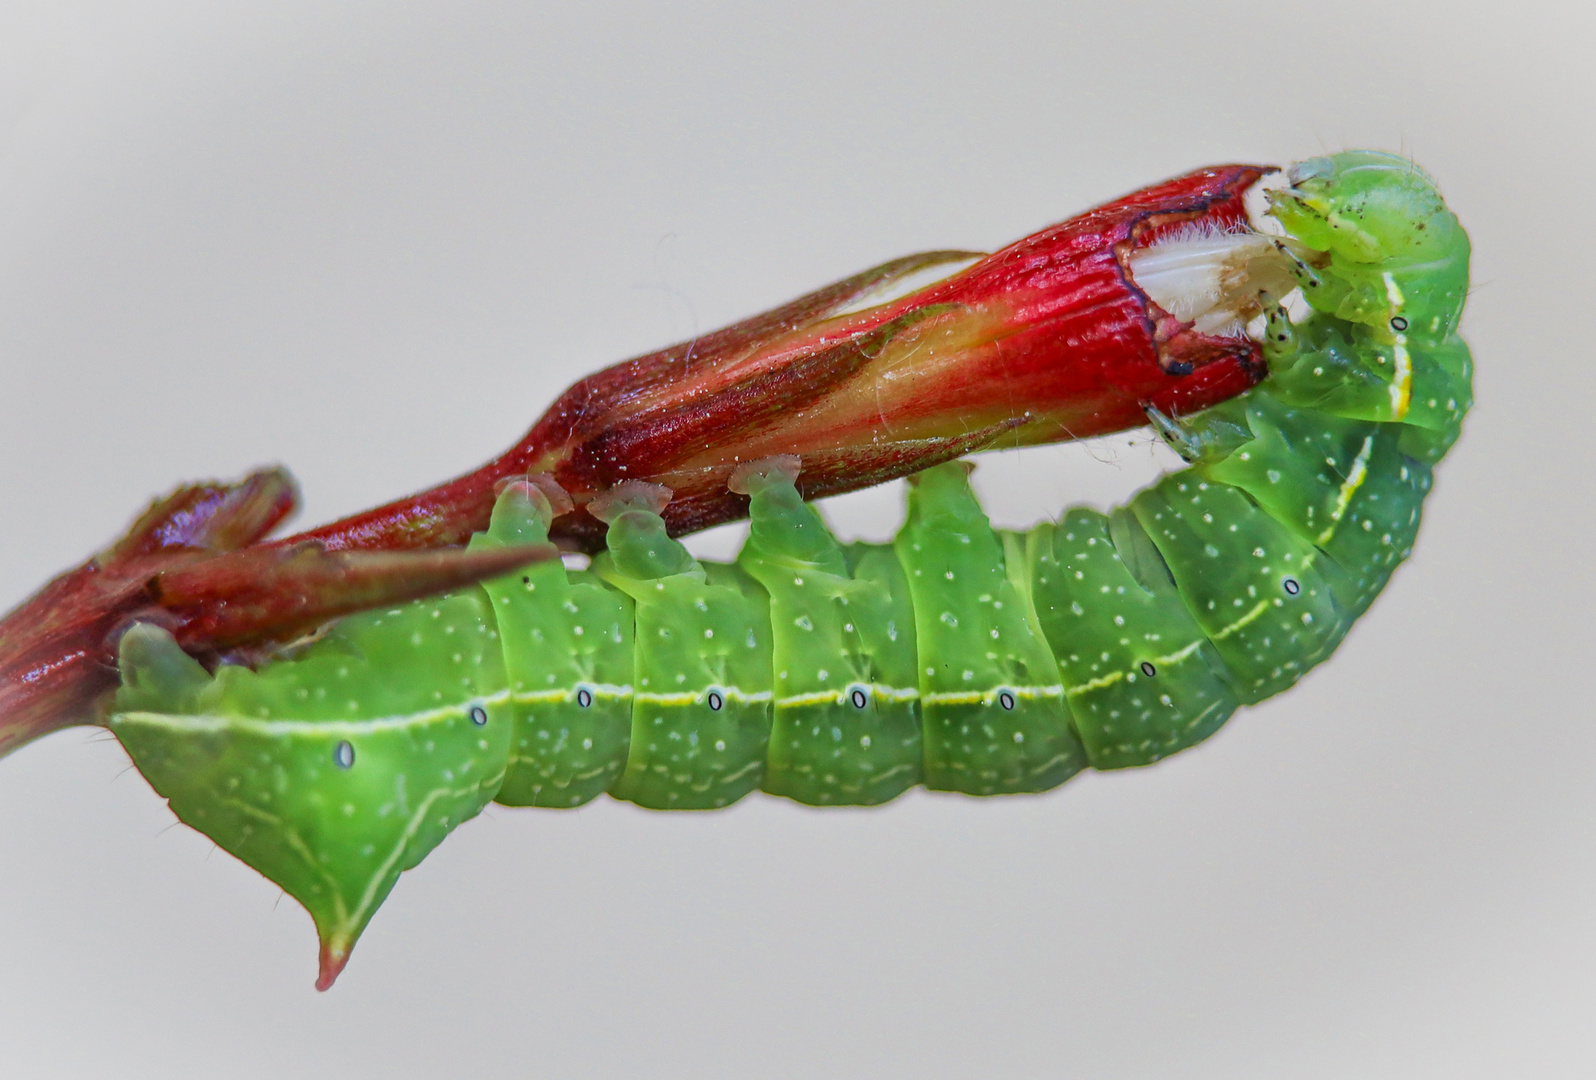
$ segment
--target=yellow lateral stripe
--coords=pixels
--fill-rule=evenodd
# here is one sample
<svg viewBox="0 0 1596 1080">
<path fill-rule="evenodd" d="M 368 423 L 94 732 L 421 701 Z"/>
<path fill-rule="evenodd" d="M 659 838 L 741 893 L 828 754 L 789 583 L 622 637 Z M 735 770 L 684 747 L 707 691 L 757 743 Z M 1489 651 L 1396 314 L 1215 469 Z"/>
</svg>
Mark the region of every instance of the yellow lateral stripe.
<svg viewBox="0 0 1596 1080">
<path fill-rule="evenodd" d="M 1071 686 L 1066 689 L 1066 697 L 1074 697 L 1080 694 L 1107 687 L 1126 678 L 1129 673 L 1124 670 L 1117 670 L 1081 684 Z M 1173 653 L 1153 658 L 1152 662 L 1159 666 L 1175 664 L 1183 660 L 1199 649 L 1206 639 L 1200 638 Z"/>
<path fill-rule="evenodd" d="M 1366 437 L 1360 450 L 1345 481 L 1341 484 L 1334 509 L 1332 510 L 1330 524 L 1316 539 L 1316 544 L 1322 546 L 1332 538 L 1353 496 L 1367 477 L 1367 466 L 1372 453 L 1374 436 L 1370 435 Z"/>
<path fill-rule="evenodd" d="M 1273 604 L 1277 603 L 1277 600 L 1266 599 L 1261 601 L 1238 620 L 1226 626 L 1216 633 L 1209 636 L 1209 641 L 1218 641 L 1243 628 L 1255 620 Z M 1316 563 L 1317 549 L 1313 549 L 1303 557 L 1299 573 L 1305 574 Z"/>
<path fill-rule="evenodd" d="M 678 706 L 692 705 L 703 700 L 710 688 L 700 691 L 687 691 L 672 693 L 637 692 L 633 699 L 639 703 Z M 747 704 L 756 704 L 772 701 L 773 693 L 767 690 L 749 694 L 736 687 L 718 687 L 712 687 L 722 694 L 727 700 Z"/>
<path fill-rule="evenodd" d="M 680 692 L 682 693 L 670 694 L 640 693 L 636 694 L 634 700 L 639 703 L 656 704 L 676 706 L 684 706 L 693 704 L 698 701 L 698 694 L 694 692 Z"/>
<path fill-rule="evenodd" d="M 1065 695 L 1071 697 L 1084 693 L 1108 687 L 1126 678 L 1126 672 L 1122 670 L 1115 670 L 1084 683 L 1068 687 Z"/>
<path fill-rule="evenodd" d="M 633 688 L 629 685 L 599 684 L 584 683 L 572 687 L 552 690 L 512 693 L 510 700 L 515 705 L 554 704 L 574 702 L 579 691 L 586 688 L 597 699 L 625 700 L 633 697 Z"/>
<path fill-rule="evenodd" d="M 1210 640 L 1217 642 L 1244 628 L 1263 614 L 1275 602 L 1271 599 L 1263 599 L 1239 619 L 1223 628 L 1210 636 Z"/>
<path fill-rule="evenodd" d="M 360 720 L 275 720 L 258 718 L 201 714 L 171 714 L 136 711 L 115 714 L 113 722 L 142 724 L 182 732 L 244 731 L 267 736 L 311 735 L 321 737 L 332 735 L 358 736 L 390 729 L 429 724 L 460 717 L 473 705 L 496 705 L 506 703 L 510 697 L 508 689 L 449 706 L 411 714 Z"/>
<path fill-rule="evenodd" d="M 866 689 L 872 698 L 879 698 L 891 703 L 914 700 L 919 697 L 918 689 L 903 689 L 877 684 L 852 683 L 838 690 L 818 691 L 778 698 L 774 703 L 777 709 L 815 705 L 840 703 L 856 688 Z"/>
<path fill-rule="evenodd" d="M 1033 687 L 999 686 L 986 691 L 959 691 L 928 693 L 923 696 L 923 701 L 926 706 L 944 704 L 994 704 L 1002 692 L 1007 691 L 1022 700 L 1038 700 L 1048 698 L 1062 698 L 1065 692 L 1062 683 L 1048 686 Z"/>
<path fill-rule="evenodd" d="M 844 696 L 844 691 L 840 690 L 820 691 L 778 698 L 775 702 L 775 707 L 779 709 L 786 708 L 840 703 Z"/>
<path fill-rule="evenodd" d="M 1178 663 L 1199 650 L 1207 639 L 1200 637 L 1188 645 L 1169 655 L 1155 658 L 1155 663 L 1162 665 Z"/>
<path fill-rule="evenodd" d="M 1405 335 L 1399 334 L 1393 347 L 1394 361 L 1393 381 L 1390 388 L 1394 422 L 1404 419 L 1410 405 L 1412 376 L 1411 358 L 1405 344 Z"/>
</svg>

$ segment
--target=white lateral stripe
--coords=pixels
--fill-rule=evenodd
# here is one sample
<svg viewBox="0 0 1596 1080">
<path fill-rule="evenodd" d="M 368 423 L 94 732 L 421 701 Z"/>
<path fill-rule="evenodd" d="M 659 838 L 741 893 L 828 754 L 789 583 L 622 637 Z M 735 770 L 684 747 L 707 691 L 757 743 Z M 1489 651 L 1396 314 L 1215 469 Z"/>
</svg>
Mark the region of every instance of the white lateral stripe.
<svg viewBox="0 0 1596 1080">
<path fill-rule="evenodd" d="M 1391 271 L 1385 271 L 1383 275 L 1383 280 L 1386 287 L 1387 297 L 1393 308 L 1399 309 L 1405 304 L 1405 298 L 1395 280 L 1394 275 Z"/>
<path fill-rule="evenodd" d="M 373 871 L 355 909 L 350 915 L 346 927 L 357 926 L 368 918 L 378 902 L 377 891 L 383 881 L 397 864 L 420 829 L 434 802 L 441 797 L 461 798 L 472 793 L 473 789 L 480 789 L 480 783 L 458 789 L 440 788 L 429 791 L 406 825 L 405 829 L 384 861 Z"/>
<path fill-rule="evenodd" d="M 172 714 L 137 711 L 115 714 L 111 724 L 130 723 L 185 732 L 241 731 L 272 737 L 314 736 L 319 738 L 336 735 L 357 736 L 413 726 L 421 726 L 464 717 L 472 705 L 496 705 L 506 703 L 510 697 L 508 689 L 449 706 L 411 714 L 359 720 L 281 720 L 200 714 Z"/>
<path fill-rule="evenodd" d="M 1406 346 L 1406 335 L 1400 332 L 1395 334 L 1393 350 L 1394 356 L 1393 378 L 1389 388 L 1394 421 L 1401 421 L 1410 407 L 1412 375 L 1411 357 Z M 1405 298 L 1391 271 L 1386 271 L 1383 275 L 1388 301 L 1394 311 L 1400 311 L 1405 302 Z"/>
</svg>

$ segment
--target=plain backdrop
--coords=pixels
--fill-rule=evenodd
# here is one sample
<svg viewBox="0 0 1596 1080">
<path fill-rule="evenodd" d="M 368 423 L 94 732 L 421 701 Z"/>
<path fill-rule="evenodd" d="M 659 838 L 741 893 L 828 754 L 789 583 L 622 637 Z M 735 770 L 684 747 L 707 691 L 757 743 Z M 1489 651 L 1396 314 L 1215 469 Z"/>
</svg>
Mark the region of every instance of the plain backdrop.
<svg viewBox="0 0 1596 1080">
<path fill-rule="evenodd" d="M 659 815 L 605 800 L 577 812 L 488 810 L 402 879 L 331 994 L 313 993 L 315 935 L 297 904 L 174 819 L 104 733 L 68 729 L 0 761 L 0 1076 L 22 1078 L 620 1077 L 1586 1077 L 1596 1074 L 1596 732 L 1592 726 L 1591 273 L 1596 15 L 1573 3 L 894 3 L 27 2 L 8 0 L 0 25 L 0 608 L 110 540 L 150 497 L 178 483 L 282 461 L 301 480 L 310 525 L 462 472 L 513 442 L 563 386 L 599 366 L 726 323 L 889 257 L 932 247 L 992 248 L 1120 193 L 1199 165 L 1373 147 L 1410 154 L 1437 177 L 1475 240 L 1474 289 L 1464 327 L 1478 360 L 1477 406 L 1438 479 L 1415 555 L 1330 663 L 1197 749 L 1151 769 L 1080 778 L 1048 796 L 981 801 L 916 793 L 878 811 L 815 811 L 757 796 L 719 814 Z M 1143 434 L 983 459 L 975 480 L 997 522 L 1023 526 L 1072 502 L 1118 503 L 1169 463 Z M 839 500 L 829 511 L 845 536 L 887 537 L 902 516 L 897 486 Z M 726 528 L 693 541 L 699 553 L 730 554 L 738 536 Z"/>
</svg>

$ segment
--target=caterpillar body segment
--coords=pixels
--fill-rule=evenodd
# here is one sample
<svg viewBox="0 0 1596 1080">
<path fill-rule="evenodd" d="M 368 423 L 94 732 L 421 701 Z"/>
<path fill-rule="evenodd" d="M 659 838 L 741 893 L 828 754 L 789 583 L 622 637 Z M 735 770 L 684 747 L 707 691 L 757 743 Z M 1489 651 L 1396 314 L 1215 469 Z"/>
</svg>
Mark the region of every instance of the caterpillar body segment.
<svg viewBox="0 0 1596 1080">
<path fill-rule="evenodd" d="M 627 765 L 612 794 L 653 809 L 712 809 L 726 806 L 759 787 L 765 768 L 772 695 L 770 625 L 766 595 L 733 566 L 699 564 L 679 542 L 669 537 L 659 513 L 669 495 L 655 485 L 623 484 L 592 512 L 609 525 L 610 546 L 593 564 L 605 582 L 629 595 L 636 604 L 636 681 Z"/>
<path fill-rule="evenodd" d="M 914 610 L 900 566 L 888 551 L 856 546 L 853 561 L 796 491 L 797 461 L 776 458 L 733 476 L 733 487 L 751 498 L 750 534 L 737 563 L 769 593 L 774 687 L 772 726 L 762 790 L 813 805 L 871 805 L 887 801 L 922 781 L 924 772 L 915 659 Z"/>
<path fill-rule="evenodd" d="M 611 788 L 625 767 L 634 709 L 634 603 L 626 593 L 606 587 L 591 572 L 568 572 L 559 561 L 545 561 L 484 584 L 503 645 L 512 732 L 504 781 L 496 800 L 511 806 L 570 807 L 580 805 Z M 471 540 L 471 549 L 542 543 L 556 510 L 546 490 L 529 483 L 510 484 L 496 504 L 490 528 Z"/>
<path fill-rule="evenodd" d="M 1085 753 L 1071 725 L 1056 661 L 1043 636 L 1030 596 L 1009 578 L 1002 547 L 968 485 L 966 466 L 957 463 L 922 472 L 911 482 L 908 519 L 893 547 L 906 573 L 915 612 L 927 787 L 979 795 L 1043 791 L 1062 783 L 1086 765 Z"/>
<path fill-rule="evenodd" d="M 1269 379 L 1244 395 L 1185 419 L 1149 411 L 1154 426 L 1189 462 L 1106 514 L 1076 507 L 1025 532 L 995 532 L 971 492 L 964 463 L 943 464 L 912 478 L 906 524 L 891 545 L 839 544 L 795 486 L 801 462 L 781 456 L 738 467 L 728 486 L 749 499 L 750 536 L 734 565 L 699 562 L 665 530 L 666 488 L 625 481 L 587 506 L 608 528 L 607 547 L 583 573 L 551 561 L 452 596 L 346 620 L 280 663 L 207 673 L 158 628 L 138 626 L 123 638 L 115 733 L 180 817 L 284 887 L 310 910 L 324 939 L 322 983 L 328 983 L 394 878 L 494 795 L 509 805 L 576 806 L 604 792 L 655 810 L 721 808 L 757 789 L 816 806 L 881 804 L 915 785 L 976 795 L 1045 791 L 1085 768 L 1117 769 L 1152 763 L 1210 736 L 1238 708 L 1284 691 L 1332 652 L 1411 550 L 1434 463 L 1455 440 L 1470 397 L 1471 357 L 1455 331 L 1467 285 L 1468 240 L 1423 174 L 1401 159 L 1354 153 L 1300 166 L 1272 205 L 1287 234 L 1276 246 L 1245 237 L 1248 261 L 1281 253 L 1263 282 L 1298 281 L 1310 315 L 1294 324 L 1273 295 L 1243 297 L 1231 277 L 1216 291 L 1191 271 L 1192 260 L 1229 244 L 1223 234 L 1159 259 L 1156 275 L 1185 315 L 1217 326 L 1259 310 Z M 538 479 L 506 487 L 476 548 L 540 543 L 568 504 L 557 487 Z"/>
<path fill-rule="evenodd" d="M 1235 487 L 1175 473 L 1133 499 L 1131 511 L 1164 560 L 1185 603 L 1223 661 L 1232 687 L 1242 704 L 1256 703 L 1291 686 L 1306 670 L 1327 656 L 1344 634 L 1348 621 L 1339 611 L 1324 576 L 1319 553 L 1308 543 L 1298 540 Z"/>
<path fill-rule="evenodd" d="M 446 835 L 489 803 L 504 781 L 511 729 L 502 650 L 485 596 L 474 590 L 384 611 L 351 616 L 296 656 L 261 668 L 222 667 L 213 678 L 163 631 L 142 623 L 130 629 L 119 644 L 124 680 L 112 729 L 156 791 L 168 799 L 176 816 L 282 887 L 310 912 L 322 943 L 320 988 L 330 985 L 361 932 L 403 871 L 419 863 Z"/>
<path fill-rule="evenodd" d="M 1092 766 L 1107 769 L 1149 764 L 1206 738 L 1228 719 L 1240 703 L 1224 677 L 1225 666 L 1163 567 L 1154 566 L 1144 581 L 1131 570 L 1136 560 L 1122 557 L 1112 535 L 1109 516 L 1087 508 L 1071 508 L 1057 525 L 1045 523 L 1024 535 L 1024 555 L 1040 622 L 1058 662 L 1072 719 Z M 1020 551 L 1020 537 L 1010 533 L 1011 567 Z"/>
</svg>

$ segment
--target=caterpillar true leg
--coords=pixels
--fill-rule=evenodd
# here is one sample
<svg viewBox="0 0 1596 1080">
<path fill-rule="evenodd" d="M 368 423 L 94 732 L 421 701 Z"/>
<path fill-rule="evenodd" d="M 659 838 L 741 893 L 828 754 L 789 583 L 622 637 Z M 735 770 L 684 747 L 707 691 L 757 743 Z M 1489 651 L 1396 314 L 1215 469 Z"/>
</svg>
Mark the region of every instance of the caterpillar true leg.
<svg viewBox="0 0 1596 1080">
<path fill-rule="evenodd" d="M 609 532 L 591 573 L 549 562 L 463 593 L 342 621 L 325 637 L 257 673 L 232 666 L 210 676 L 159 629 L 138 626 L 124 637 L 116 734 L 180 817 L 282 885 L 313 913 L 324 942 L 322 983 L 328 983 L 393 879 L 493 796 L 513 805 L 574 806 L 605 792 L 656 809 L 721 808 L 757 788 L 813 805 L 883 803 L 915 784 L 978 795 L 1047 790 L 1083 769 L 1147 765 L 1204 739 L 1238 708 L 1283 691 L 1329 655 L 1411 549 L 1433 465 L 1454 441 L 1471 400 L 1471 357 L 1456 331 L 1467 286 L 1469 241 L 1426 177 L 1402 158 L 1358 152 L 1301 164 L 1271 199 L 1284 239 L 1247 232 L 1169 230 L 1123 260 L 1160 309 L 1165 342 L 1195 326 L 1231 334 L 1259 315 L 1268 380 L 1235 399 L 1185 418 L 1144 401 L 1151 423 L 1190 462 L 1107 514 L 1076 507 L 1023 533 L 994 533 L 956 461 L 919 473 L 911 487 L 908 521 L 892 545 L 840 545 L 798 491 L 803 461 L 780 455 L 737 467 L 728 487 L 749 500 L 750 536 L 735 566 L 699 562 L 665 531 L 669 489 L 626 481 L 587 505 Z M 540 543 L 570 501 L 542 477 L 505 488 L 477 548 Z M 1300 284 L 1310 314 L 1295 325 L 1273 298 Z"/>
</svg>

